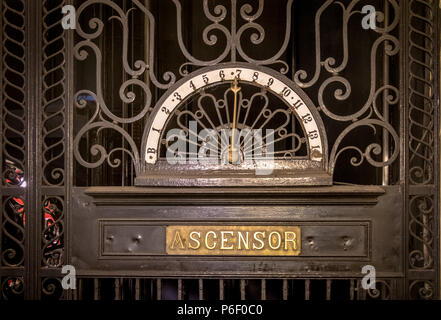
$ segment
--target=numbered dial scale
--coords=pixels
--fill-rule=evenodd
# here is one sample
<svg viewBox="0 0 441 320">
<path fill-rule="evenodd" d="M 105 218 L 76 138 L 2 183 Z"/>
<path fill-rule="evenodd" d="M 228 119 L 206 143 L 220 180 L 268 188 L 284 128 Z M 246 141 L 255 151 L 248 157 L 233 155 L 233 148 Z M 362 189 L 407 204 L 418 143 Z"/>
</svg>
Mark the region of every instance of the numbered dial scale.
<svg viewBox="0 0 441 320">
<path fill-rule="evenodd" d="M 256 183 L 255 177 L 266 184 L 303 185 L 332 184 L 327 165 L 327 141 L 323 124 L 316 108 L 304 92 L 285 76 L 269 68 L 243 63 L 227 63 L 201 69 L 186 76 L 170 88 L 157 103 L 150 117 L 144 132 L 142 153 L 145 161 L 143 171 L 137 178 L 137 185 L 174 185 L 180 179 L 180 184 L 197 185 L 215 185 L 224 184 L 218 179 L 224 178 L 225 185 L 248 185 Z M 170 144 L 168 140 L 172 129 L 183 129 L 184 138 L 189 140 L 192 134 L 197 137 L 196 143 L 187 142 L 188 150 L 179 152 L 180 159 L 201 153 L 201 148 L 211 149 L 211 158 L 216 157 L 223 161 L 210 165 L 193 162 L 186 164 L 182 161 L 172 164 L 166 156 Z M 244 142 L 248 135 L 256 136 L 255 129 L 259 130 L 260 137 L 263 142 L 258 146 L 247 147 Z M 268 174 L 256 175 L 256 166 L 263 162 L 266 167 L 270 158 L 272 171 Z M 195 131 L 208 129 L 215 133 L 213 139 L 220 138 L 215 142 Z M 244 161 L 262 153 L 266 156 L 265 161 L 251 163 Z M 267 129 L 273 130 L 272 140 L 268 142 Z M 225 129 L 231 132 L 229 136 L 222 135 Z M 192 122 L 197 129 L 188 124 Z M 214 180 L 210 181 L 210 174 Z"/>
</svg>

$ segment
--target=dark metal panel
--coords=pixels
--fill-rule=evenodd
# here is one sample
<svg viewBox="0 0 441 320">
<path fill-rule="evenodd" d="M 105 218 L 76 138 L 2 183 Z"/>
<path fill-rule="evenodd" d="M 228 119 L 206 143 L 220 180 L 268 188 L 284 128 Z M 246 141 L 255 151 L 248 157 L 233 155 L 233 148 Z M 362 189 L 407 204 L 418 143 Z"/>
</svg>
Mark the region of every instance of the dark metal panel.
<svg viewBox="0 0 441 320">
<path fill-rule="evenodd" d="M 101 257 L 105 257 L 131 255 L 149 255 L 164 254 L 165 234 L 165 228 L 161 226 L 147 225 L 143 225 L 142 221 L 133 222 L 125 221 L 100 221 L 100 252 L 97 254 Z"/>
<path fill-rule="evenodd" d="M 173 226 L 177 222 L 163 221 L 128 220 L 121 218 L 117 219 L 99 220 L 99 235 L 98 239 L 99 243 L 98 259 L 124 259 L 124 257 L 134 257 L 166 255 L 165 240 L 166 226 Z M 304 222 L 293 224 L 302 228 L 302 241 L 301 257 L 338 257 L 342 258 L 368 260 L 371 254 L 371 221 L 359 221 L 355 222 L 339 222 L 333 221 L 312 223 Z M 207 222 L 192 222 L 185 225 L 214 225 Z M 280 223 L 268 221 L 264 224 L 278 225 Z M 249 225 L 251 223 L 236 222 L 235 225 Z M 283 222 L 284 227 L 294 223 Z M 226 222 L 225 228 L 230 224 Z M 257 225 L 263 224 L 260 221 Z"/>
<path fill-rule="evenodd" d="M 360 276 L 361 267 L 368 262 L 376 265 L 379 276 L 391 275 L 398 276 L 404 272 L 400 263 L 402 246 L 402 195 L 399 187 L 385 187 L 385 195 L 379 197 L 377 206 L 318 206 L 282 206 L 269 196 L 266 200 L 266 205 L 253 206 L 247 205 L 209 206 L 202 201 L 203 205 L 181 206 L 170 206 L 166 198 L 161 206 L 158 202 L 153 206 L 132 206 L 128 211 L 126 207 L 112 206 L 94 206 L 91 199 L 83 193 L 84 189 L 75 189 L 75 203 L 72 209 L 75 216 L 72 227 L 75 244 L 72 263 L 77 266 L 81 275 L 96 274 L 118 274 L 118 270 L 131 270 L 130 274 L 149 274 L 153 276 L 170 276 L 178 271 L 184 277 L 195 276 L 200 277 L 219 276 L 244 276 L 249 277 L 253 274 L 264 277 L 277 276 L 303 276 L 307 275 L 324 276 Z M 311 259 L 306 256 L 292 260 L 269 257 L 232 259 L 228 257 L 174 257 L 162 256 L 159 260 L 153 256 L 138 257 L 126 255 L 112 259 L 99 260 L 100 226 L 99 221 L 142 226 L 177 224 L 183 223 L 216 225 L 235 224 L 271 224 L 275 223 L 314 226 L 313 239 L 306 233 L 302 243 L 306 251 L 315 252 L 314 245 L 323 246 L 323 257 Z M 363 235 L 360 230 L 351 235 L 349 229 L 340 235 L 338 231 L 339 225 L 363 226 L 367 220 L 370 224 L 364 244 L 372 248 L 364 260 L 357 252 L 357 259 L 335 257 L 324 243 L 333 244 L 329 241 L 319 242 L 324 233 L 316 229 L 322 226 L 334 226 L 328 234 L 335 236 L 343 253 L 346 240 Z M 134 234 L 129 233 L 126 238 L 130 242 Z M 170 197 L 177 193 L 170 189 Z M 351 255 L 352 246 L 345 255 Z M 126 193 L 127 201 L 131 198 Z"/>
</svg>

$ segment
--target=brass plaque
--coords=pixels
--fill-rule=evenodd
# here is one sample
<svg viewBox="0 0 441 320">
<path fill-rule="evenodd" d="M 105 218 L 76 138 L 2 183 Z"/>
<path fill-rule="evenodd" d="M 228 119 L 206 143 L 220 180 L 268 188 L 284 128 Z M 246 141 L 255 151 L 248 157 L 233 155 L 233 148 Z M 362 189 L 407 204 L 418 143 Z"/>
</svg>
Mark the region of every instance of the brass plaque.
<svg viewBox="0 0 441 320">
<path fill-rule="evenodd" d="M 174 225 L 166 227 L 166 252 L 170 255 L 211 255 L 221 256 L 225 255 L 262 256 L 296 256 L 300 254 L 301 250 L 301 231 L 299 226 L 218 226 Z"/>
</svg>

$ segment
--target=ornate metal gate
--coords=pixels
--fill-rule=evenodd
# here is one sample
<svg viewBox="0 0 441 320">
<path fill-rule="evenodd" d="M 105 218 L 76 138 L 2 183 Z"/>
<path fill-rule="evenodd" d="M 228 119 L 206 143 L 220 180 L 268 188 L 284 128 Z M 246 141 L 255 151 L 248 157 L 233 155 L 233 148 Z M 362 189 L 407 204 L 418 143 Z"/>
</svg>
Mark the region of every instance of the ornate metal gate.
<svg viewBox="0 0 441 320">
<path fill-rule="evenodd" d="M 394 299 L 439 299 L 439 276 L 439 188 L 440 8 L 436 0 L 347 0 L 342 1 L 276 0 L 87 0 L 3 0 L 1 7 L 1 108 L 0 135 L 2 174 L 0 192 L 2 209 L 1 226 L 0 299 Z M 169 253 L 167 231 L 199 227 L 208 234 L 207 229 L 269 227 L 274 229 L 299 227 L 299 251 L 297 256 L 279 256 L 273 251 L 264 255 Z M 273 129 L 274 141 L 248 150 L 245 145 L 246 135 L 235 148 L 234 130 Z M 62 290 L 63 265 L 74 265 L 78 278 L 77 290 Z M 365 290 L 361 287 L 362 269 L 366 264 L 376 267 L 377 289 Z M 262 152 L 271 159 L 271 174 L 257 176 L 254 171 L 260 162 L 267 169 L 267 159 L 246 163 L 247 155 Z M 64 29 L 62 7 L 74 5 L 76 29 Z M 176 136 L 173 129 L 181 130 L 186 150 L 168 153 Z M 199 154 L 208 149 L 216 162 L 192 162 L 192 154 Z M 209 130 L 217 142 L 192 131 L 193 125 Z M 221 130 L 233 129 L 223 150 Z M 376 10 L 369 20 L 369 7 Z M 197 139 L 193 150 L 191 135 Z"/>
</svg>

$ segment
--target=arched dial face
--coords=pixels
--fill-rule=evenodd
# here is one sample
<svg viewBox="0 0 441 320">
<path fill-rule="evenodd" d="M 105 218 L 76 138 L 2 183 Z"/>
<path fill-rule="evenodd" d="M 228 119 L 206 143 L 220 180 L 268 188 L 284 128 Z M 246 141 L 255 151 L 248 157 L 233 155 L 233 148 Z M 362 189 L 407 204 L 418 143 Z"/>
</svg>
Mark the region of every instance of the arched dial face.
<svg viewBox="0 0 441 320">
<path fill-rule="evenodd" d="M 303 159 L 315 162 L 323 161 L 326 139 L 321 121 L 317 111 L 305 94 L 287 78 L 268 68 L 260 67 L 256 68 L 248 64 L 232 63 L 202 69 L 187 76 L 168 91 L 157 104 L 150 118 L 145 131 L 144 153 L 145 161 L 149 164 L 154 164 L 165 155 L 164 150 L 171 146 L 166 137 L 171 128 L 184 129 L 185 139 L 194 134 L 197 138 L 193 152 L 200 153 L 201 148 L 211 149 L 211 155 L 226 160 L 226 163 L 240 165 L 246 157 L 257 153 L 256 148 L 267 154 L 271 153 L 275 159 Z M 243 134 L 247 129 L 254 137 L 258 136 L 253 130 L 264 130 L 260 135 L 264 143 L 258 147 L 246 147 L 245 141 L 248 133 Z M 213 137 L 202 136 L 189 127 L 189 121 L 193 121 L 199 130 L 209 129 L 215 132 Z M 269 129 L 275 130 L 268 144 L 269 134 L 264 131 Z M 226 129 L 231 131 L 230 136 L 222 136 L 221 131 Z M 187 155 L 192 154 L 191 150 L 187 150 Z M 187 143 L 190 149 L 192 145 Z"/>
</svg>

